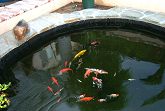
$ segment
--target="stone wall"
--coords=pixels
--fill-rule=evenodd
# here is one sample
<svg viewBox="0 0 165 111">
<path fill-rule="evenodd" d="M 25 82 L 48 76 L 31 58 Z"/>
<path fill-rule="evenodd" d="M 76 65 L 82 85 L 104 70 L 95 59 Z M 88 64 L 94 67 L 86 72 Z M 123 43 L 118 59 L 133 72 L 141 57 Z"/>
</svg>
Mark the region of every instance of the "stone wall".
<svg viewBox="0 0 165 111">
<path fill-rule="evenodd" d="M 42 16 L 34 20 L 28 22 L 30 30 L 28 34 L 26 36 L 24 41 L 20 43 L 17 40 L 16 42 L 15 36 L 14 36 L 12 31 L 7 32 L 1 35 L 0 36 L 0 58 L 1 58 L 7 54 L 7 53 L 16 48 L 20 45 L 32 38 L 36 35 L 44 32 L 53 28 L 66 24 L 75 22 L 80 21 L 91 19 L 99 19 L 118 18 L 129 19 L 131 20 L 142 21 L 153 24 L 163 27 L 165 27 L 165 14 L 161 13 L 153 12 L 144 10 L 140 10 L 131 8 L 117 7 L 115 7 L 108 10 L 91 9 L 87 9 L 70 13 L 61 14 L 59 13 L 50 13 Z"/>
</svg>

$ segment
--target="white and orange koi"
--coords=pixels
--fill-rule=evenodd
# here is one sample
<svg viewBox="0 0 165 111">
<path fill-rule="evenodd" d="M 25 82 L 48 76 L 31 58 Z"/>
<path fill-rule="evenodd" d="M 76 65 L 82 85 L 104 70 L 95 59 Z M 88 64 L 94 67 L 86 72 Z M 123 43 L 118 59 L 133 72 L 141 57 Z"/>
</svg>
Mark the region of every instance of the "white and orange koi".
<svg viewBox="0 0 165 111">
<path fill-rule="evenodd" d="M 92 71 L 89 69 L 87 69 L 84 75 L 84 78 L 87 78 L 89 75 L 90 77 L 90 75 Z"/>
<path fill-rule="evenodd" d="M 92 77 L 93 81 L 97 81 L 95 82 L 102 84 L 102 79 L 98 79 L 97 77 Z"/>
<path fill-rule="evenodd" d="M 93 81 L 93 87 L 97 86 L 98 89 L 102 89 L 102 79 L 98 79 L 97 77 L 92 77 Z"/>
<path fill-rule="evenodd" d="M 95 73 L 96 74 L 96 78 L 98 74 L 108 74 L 108 72 L 103 70 L 92 68 L 85 68 L 86 70 L 90 70 L 90 71 Z"/>
<path fill-rule="evenodd" d="M 56 93 L 55 91 L 54 95 L 58 95 L 64 88 L 59 89 Z"/>
<path fill-rule="evenodd" d="M 76 97 L 78 99 L 84 98 L 86 94 L 82 94 Z"/>
</svg>

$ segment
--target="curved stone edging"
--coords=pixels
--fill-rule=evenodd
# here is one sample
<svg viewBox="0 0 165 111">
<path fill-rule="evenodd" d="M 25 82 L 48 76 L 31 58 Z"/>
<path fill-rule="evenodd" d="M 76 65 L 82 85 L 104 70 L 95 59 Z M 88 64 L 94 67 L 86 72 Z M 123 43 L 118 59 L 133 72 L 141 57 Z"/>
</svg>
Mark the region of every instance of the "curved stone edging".
<svg viewBox="0 0 165 111">
<path fill-rule="evenodd" d="M 112 19 L 96 19 L 84 20 L 68 24 L 65 24 L 49 30 L 43 33 L 39 34 L 38 34 L 34 37 L 18 47 L 14 49 L 1 58 L 0 63 L 0 74 L 5 74 L 5 71 L 9 70 L 11 66 L 12 66 L 17 62 L 30 54 L 34 53 L 35 51 L 40 49 L 41 47 L 46 45 L 52 41 L 56 39 L 60 36 L 65 36 L 63 35 L 69 34 L 75 32 L 79 32 L 84 30 L 93 29 L 128 29 L 135 30 L 152 33 L 155 34 L 160 37 L 164 38 L 165 32 L 165 28 L 145 22 L 132 20 L 126 19 L 114 18 L 110 18 Z M 155 31 L 157 32 L 152 32 Z"/>
<path fill-rule="evenodd" d="M 165 14 L 141 10 L 139 10 L 131 8 L 126 8 L 117 7 L 107 10 L 91 9 L 87 9 L 70 13 L 61 14 L 59 13 L 52 13 L 45 15 L 42 16 L 36 19 L 29 22 L 30 30 L 31 31 L 27 34 L 26 39 L 24 42 L 27 41 L 32 38 L 39 34 L 51 29 L 65 24 L 77 22 L 86 20 L 95 19 L 104 19 L 115 18 L 126 19 L 130 20 L 141 21 L 145 23 L 149 23 L 162 27 L 165 27 Z M 11 31 L 8 32 L 2 35 L 0 35 L 0 58 L 1 58 L 11 51 L 19 46 L 16 40 L 15 41 L 15 37 Z M 164 28 L 163 29 L 164 32 Z"/>
</svg>

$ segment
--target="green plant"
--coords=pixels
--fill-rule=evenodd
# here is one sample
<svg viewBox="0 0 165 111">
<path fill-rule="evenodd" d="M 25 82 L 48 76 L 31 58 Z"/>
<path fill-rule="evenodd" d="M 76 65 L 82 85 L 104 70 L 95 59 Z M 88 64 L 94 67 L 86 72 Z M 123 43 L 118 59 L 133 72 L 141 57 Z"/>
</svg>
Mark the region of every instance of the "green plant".
<svg viewBox="0 0 165 111">
<path fill-rule="evenodd" d="M 4 93 L 4 91 L 8 89 L 11 84 L 11 82 L 7 83 L 9 84 L 0 84 L 0 109 L 5 108 L 10 105 L 10 101 L 7 97 L 8 94 Z"/>
</svg>

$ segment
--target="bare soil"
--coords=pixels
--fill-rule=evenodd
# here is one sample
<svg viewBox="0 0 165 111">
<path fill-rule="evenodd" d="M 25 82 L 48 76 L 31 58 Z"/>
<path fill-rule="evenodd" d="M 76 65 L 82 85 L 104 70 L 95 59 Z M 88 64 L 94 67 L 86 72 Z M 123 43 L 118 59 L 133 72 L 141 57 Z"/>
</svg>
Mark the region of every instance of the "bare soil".
<svg viewBox="0 0 165 111">
<path fill-rule="evenodd" d="M 74 2 L 75 3 L 71 3 L 65 6 L 60 8 L 60 9 L 55 10 L 54 12 L 63 13 L 67 13 L 75 11 L 78 11 L 83 9 L 82 3 Z M 95 5 L 95 8 L 100 9 L 109 9 L 113 7 L 107 6 Z"/>
</svg>

